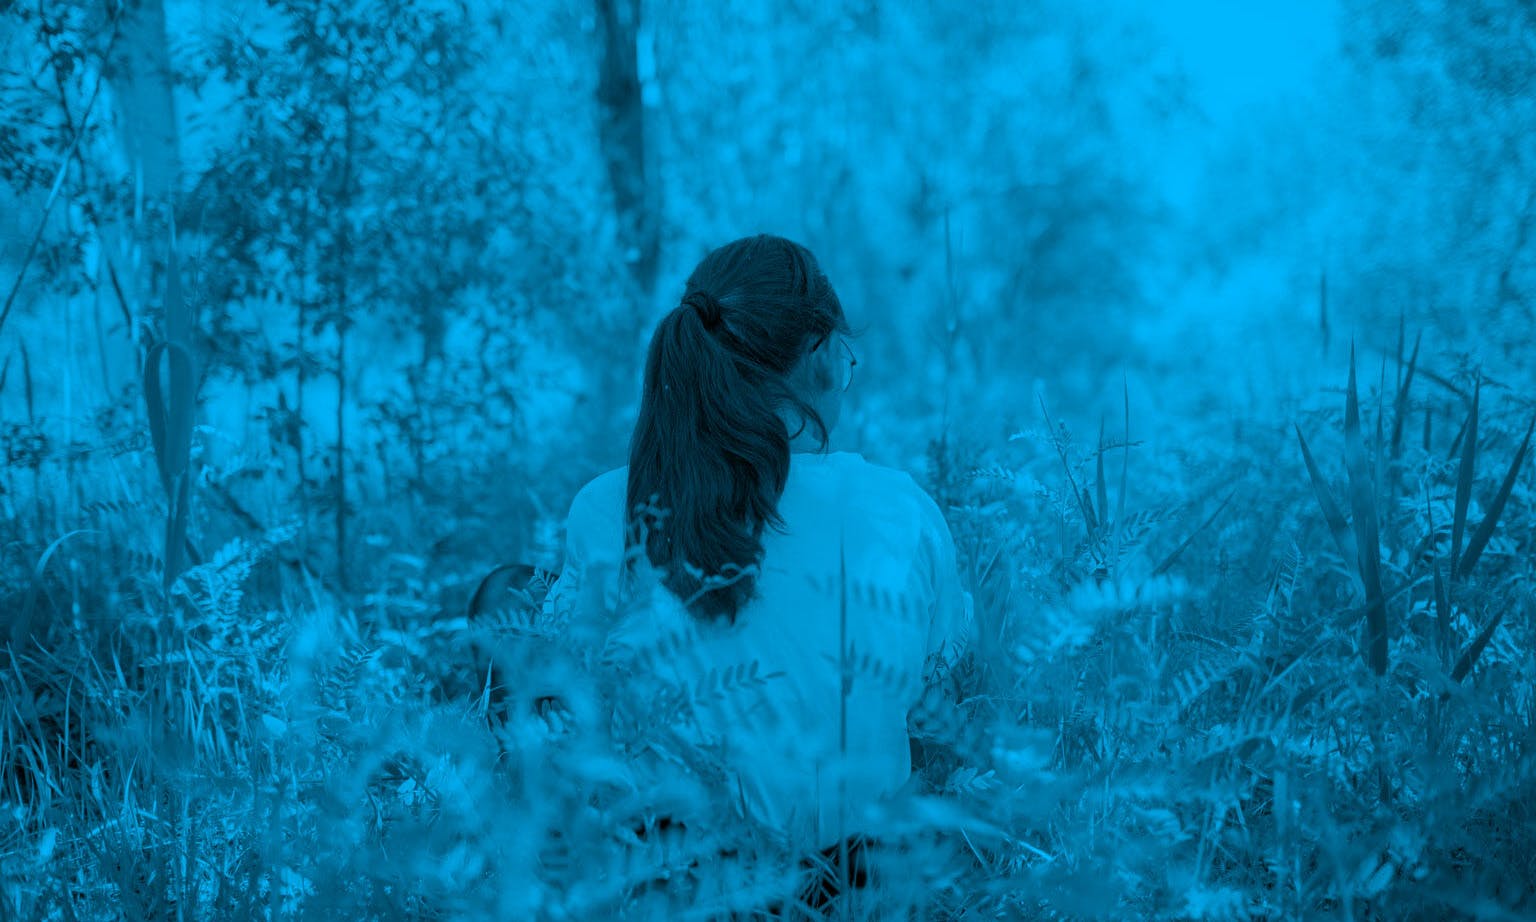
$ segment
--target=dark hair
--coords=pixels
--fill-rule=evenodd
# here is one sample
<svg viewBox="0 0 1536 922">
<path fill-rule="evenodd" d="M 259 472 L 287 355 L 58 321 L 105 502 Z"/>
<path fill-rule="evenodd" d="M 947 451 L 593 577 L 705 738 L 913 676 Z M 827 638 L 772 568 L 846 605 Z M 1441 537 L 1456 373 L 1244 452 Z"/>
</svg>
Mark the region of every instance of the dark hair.
<svg viewBox="0 0 1536 922">
<path fill-rule="evenodd" d="M 631 441 L 626 502 L 632 517 L 625 538 L 627 552 L 643 541 L 645 557 L 660 572 L 661 582 L 698 617 L 734 619 L 756 592 L 755 573 L 746 571 L 762 562 L 764 526 L 784 527 L 777 508 L 789 471 L 791 437 L 778 411 L 787 407 L 799 412 L 802 427 L 811 424 L 824 451 L 829 433 L 817 410 L 792 391 L 788 377 L 807 345 L 834 332 L 850 332 L 840 302 L 811 252 L 800 244 L 769 234 L 732 241 L 708 253 L 689 276 L 681 303 L 660 321 L 648 349 L 640 408 Z"/>
</svg>

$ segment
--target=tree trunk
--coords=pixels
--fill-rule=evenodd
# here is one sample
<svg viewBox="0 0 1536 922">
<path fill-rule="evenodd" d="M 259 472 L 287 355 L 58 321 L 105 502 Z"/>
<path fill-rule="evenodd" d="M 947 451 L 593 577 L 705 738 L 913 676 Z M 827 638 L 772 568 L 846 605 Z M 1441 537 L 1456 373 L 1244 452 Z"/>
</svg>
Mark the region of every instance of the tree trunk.
<svg viewBox="0 0 1536 922">
<path fill-rule="evenodd" d="M 167 36 L 164 0 L 127 0 L 120 18 L 120 35 L 108 71 L 120 139 L 136 193 L 131 214 L 104 219 L 99 228 L 102 246 L 129 303 L 125 307 L 136 318 L 147 294 L 154 289 L 153 264 L 168 265 L 163 249 L 169 242 L 168 235 L 145 240 L 145 206 L 163 206 L 172 214 L 177 181 L 180 173 L 179 136 L 176 119 Z M 165 338 L 189 346 L 190 316 L 167 307 Z M 147 261 L 134 257 L 140 247 L 148 248 Z M 149 272 L 133 272 L 136 266 L 148 266 Z M 127 331 L 137 344 L 137 328 Z"/>
<path fill-rule="evenodd" d="M 340 103 L 344 118 L 343 139 L 343 158 L 338 206 L 339 219 L 336 247 L 336 307 L 337 357 L 336 440 L 334 453 L 335 473 L 335 537 L 337 548 L 337 580 L 339 589 L 345 594 L 349 586 L 349 569 L 347 483 L 346 403 L 349 398 L 347 337 L 350 324 L 351 210 L 353 203 L 355 130 L 356 124 L 352 91 L 352 40 L 348 37 L 344 53 L 345 72 Z"/>
<path fill-rule="evenodd" d="M 126 287 L 135 301 L 146 291 L 160 290 L 164 311 L 164 329 L 159 341 L 145 351 L 144 388 L 155 448 L 168 500 L 164 579 L 169 589 L 188 555 L 195 564 L 198 557 L 187 541 L 191 479 L 190 444 L 196 405 L 197 362 L 194 347 L 192 313 L 183 289 L 175 221 L 177 190 L 180 175 L 179 136 L 176 119 L 164 0 L 127 0 L 121 17 L 121 41 L 111 71 L 119 117 L 120 137 L 135 180 L 136 198 L 127 240 L 134 251 L 154 254 L 148 261 L 128 260 L 128 266 L 148 264 L 151 276 L 129 272 Z M 101 245 L 115 265 L 121 256 L 121 236 L 105 221 Z M 146 212 L 163 214 L 165 224 L 143 222 Z M 162 356 L 167 369 L 168 388 L 161 389 Z M 158 280 L 152 275 L 158 265 L 164 276 Z"/>
<path fill-rule="evenodd" d="M 179 144 L 171 82 L 171 70 L 166 39 L 166 21 L 163 0 L 129 0 L 123 13 L 121 51 L 114 80 L 117 88 L 116 101 L 123 117 L 123 140 L 130 164 L 141 171 L 145 196 L 159 197 L 172 191 L 179 168 Z"/>
<path fill-rule="evenodd" d="M 602 31 L 603 53 L 597 97 L 601 107 L 600 137 L 621 231 L 620 243 L 625 247 L 633 276 L 643 293 L 650 294 L 654 289 L 659 260 L 659 233 L 654 191 L 648 179 L 642 85 L 638 50 L 641 0 L 596 0 L 598 16 Z"/>
</svg>

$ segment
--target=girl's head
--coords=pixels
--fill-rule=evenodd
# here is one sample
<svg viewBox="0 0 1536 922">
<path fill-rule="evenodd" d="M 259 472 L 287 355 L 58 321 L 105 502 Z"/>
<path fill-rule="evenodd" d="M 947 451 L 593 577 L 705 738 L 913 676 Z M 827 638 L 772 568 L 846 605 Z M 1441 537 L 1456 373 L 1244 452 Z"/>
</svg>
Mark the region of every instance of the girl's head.
<svg viewBox="0 0 1536 922">
<path fill-rule="evenodd" d="M 644 540 L 644 553 L 667 587 L 700 616 L 733 618 L 755 592 L 755 577 L 742 571 L 761 562 L 763 526 L 783 527 L 776 508 L 788 476 L 791 440 L 808 431 L 823 450 L 840 411 L 853 360 L 845 339 L 851 334 L 835 292 L 807 248 L 778 236 L 760 235 L 731 242 L 709 253 L 689 276 L 681 302 L 660 321 L 648 349 L 640 410 L 630 446 L 627 505 L 642 527 L 626 529 L 626 544 Z"/>
</svg>

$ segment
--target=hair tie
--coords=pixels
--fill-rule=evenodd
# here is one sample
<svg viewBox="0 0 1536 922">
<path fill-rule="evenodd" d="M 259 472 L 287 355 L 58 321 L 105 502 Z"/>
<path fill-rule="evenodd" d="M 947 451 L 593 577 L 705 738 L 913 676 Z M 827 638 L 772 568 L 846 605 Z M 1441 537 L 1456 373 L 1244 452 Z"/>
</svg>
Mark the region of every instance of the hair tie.
<svg viewBox="0 0 1536 922">
<path fill-rule="evenodd" d="M 723 322 L 723 308 L 713 296 L 703 289 L 696 289 L 685 296 L 683 304 L 692 308 L 696 313 L 706 329 L 712 331 L 720 326 Z"/>
</svg>

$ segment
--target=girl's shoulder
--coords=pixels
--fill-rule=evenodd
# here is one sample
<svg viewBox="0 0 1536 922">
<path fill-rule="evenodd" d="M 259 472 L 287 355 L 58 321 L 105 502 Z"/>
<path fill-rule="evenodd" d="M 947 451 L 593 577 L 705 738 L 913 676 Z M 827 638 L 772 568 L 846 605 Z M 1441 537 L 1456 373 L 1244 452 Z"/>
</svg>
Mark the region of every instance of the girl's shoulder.
<svg viewBox="0 0 1536 922">
<path fill-rule="evenodd" d="M 856 452 L 841 451 L 824 454 L 797 455 L 791 465 L 792 477 L 797 470 L 812 477 L 828 478 L 842 506 L 866 504 L 891 512 L 893 506 L 908 509 L 928 528 L 938 527 L 944 520 L 938 505 L 910 474 L 903 470 L 871 462 Z M 607 523 L 620 517 L 625 506 L 628 486 L 628 467 L 624 466 L 607 471 L 589 480 L 577 493 L 571 504 L 568 519 L 571 523 L 605 528 Z"/>
<path fill-rule="evenodd" d="M 627 491 L 627 465 L 602 473 L 588 481 L 573 498 L 568 518 L 573 520 L 605 513 L 615 514 L 623 507 Z"/>
<path fill-rule="evenodd" d="M 623 493 L 627 487 L 627 477 L 628 467 L 624 466 L 610 470 L 598 475 L 587 482 L 581 489 L 578 494 Z"/>
<path fill-rule="evenodd" d="M 869 492 L 908 499 L 937 508 L 927 493 L 907 471 L 871 462 L 858 453 L 850 452 L 838 452 L 827 456 L 853 484 L 865 487 Z"/>
<path fill-rule="evenodd" d="M 915 520 L 923 532 L 936 531 L 945 523 L 940 507 L 907 471 L 871 462 L 856 452 L 836 452 L 820 457 L 820 464 L 833 481 L 830 487 L 836 491 L 839 505 L 846 509 L 865 508 L 879 513 L 883 519 L 893 515 Z"/>
</svg>

